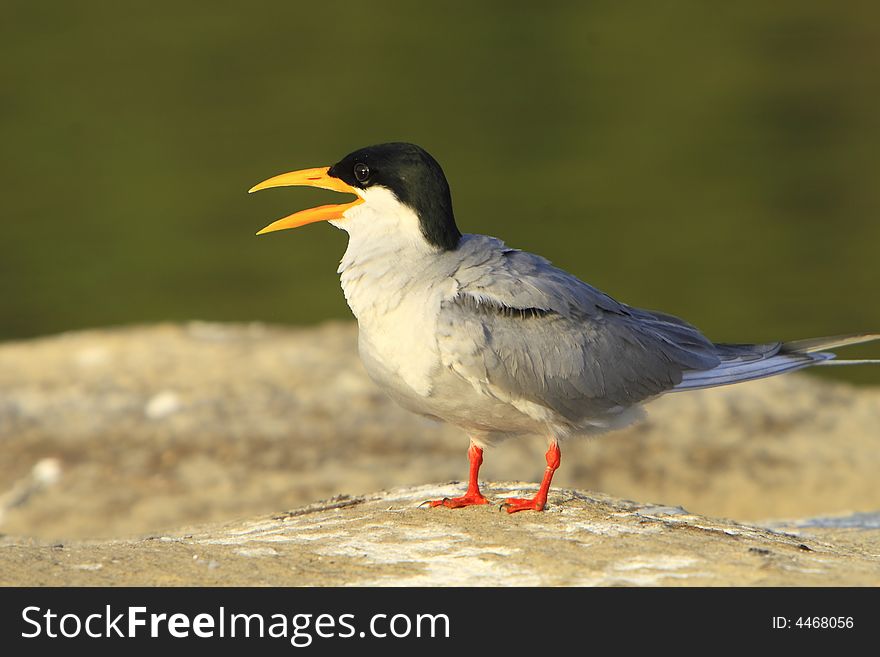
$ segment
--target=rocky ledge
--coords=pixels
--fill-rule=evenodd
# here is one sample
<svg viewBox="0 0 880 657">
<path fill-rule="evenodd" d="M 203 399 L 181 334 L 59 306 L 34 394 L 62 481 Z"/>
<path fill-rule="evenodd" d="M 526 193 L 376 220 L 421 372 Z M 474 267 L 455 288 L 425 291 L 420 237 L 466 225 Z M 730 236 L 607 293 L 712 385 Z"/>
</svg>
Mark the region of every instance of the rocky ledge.
<svg viewBox="0 0 880 657">
<path fill-rule="evenodd" d="M 557 490 L 547 511 L 508 515 L 492 505 L 458 510 L 420 508 L 422 500 L 452 495 L 462 487 L 458 484 L 404 488 L 361 497 L 342 496 L 271 516 L 130 540 L 44 544 L 7 538 L 0 543 L 0 585 L 389 585 L 393 586 L 666 585 L 703 586 L 744 585 L 880 585 L 880 529 L 847 529 L 812 526 L 768 529 L 694 515 L 678 507 L 647 505 L 570 489 Z M 487 490 L 494 497 L 529 494 L 535 486 L 507 483 L 490 485 Z"/>
<path fill-rule="evenodd" d="M 703 392 L 669 395 L 649 405 L 646 423 L 595 440 L 566 443 L 548 512 L 508 515 L 486 506 L 458 511 L 417 509 L 422 499 L 450 494 L 455 487 L 418 487 L 464 475 L 466 439 L 454 428 L 430 422 L 399 409 L 369 382 L 356 355 L 356 328 L 348 322 L 296 329 L 263 326 L 192 323 L 87 331 L 0 345 L 0 583 L 99 584 L 217 583 L 364 584 L 878 584 L 880 485 L 880 390 L 794 375 Z M 543 440 L 509 442 L 487 453 L 482 474 L 487 481 L 538 479 L 543 471 Z M 525 485 L 490 484 L 494 497 Z M 347 495 L 327 504 L 315 500 Z"/>
</svg>

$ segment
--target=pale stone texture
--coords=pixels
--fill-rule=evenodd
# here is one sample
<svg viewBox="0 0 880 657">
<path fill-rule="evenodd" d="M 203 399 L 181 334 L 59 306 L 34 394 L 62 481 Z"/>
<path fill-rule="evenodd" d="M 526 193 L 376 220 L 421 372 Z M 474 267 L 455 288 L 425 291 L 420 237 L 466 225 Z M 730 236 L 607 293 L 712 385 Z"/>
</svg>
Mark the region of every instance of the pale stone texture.
<svg viewBox="0 0 880 657">
<path fill-rule="evenodd" d="M 570 491 L 551 494 L 549 514 L 499 514 L 486 508 L 428 512 L 389 500 L 400 513 L 389 515 L 371 502 L 308 516 L 320 525 L 325 514 L 354 514 L 356 508 L 373 509 L 366 526 L 398 518 L 413 539 L 405 566 L 364 562 L 351 574 L 326 575 L 327 560 L 354 558 L 359 544 L 337 541 L 338 555 L 304 551 L 323 566 L 313 573 L 284 559 L 310 542 L 224 546 L 203 542 L 205 552 L 177 550 L 189 540 L 82 543 L 81 539 L 119 539 L 277 512 L 336 495 L 371 496 L 378 490 L 461 478 L 466 472 L 466 439 L 458 430 L 406 413 L 385 397 L 367 378 L 356 355 L 356 326 L 344 322 L 298 329 L 250 325 L 189 324 L 85 331 L 0 346 L 0 533 L 32 539 L 7 538 L 0 569 L 6 582 L 66 583 L 111 582 L 122 575 L 112 562 L 123 554 L 127 569 L 145 568 L 126 582 L 221 581 L 224 563 L 262 561 L 290 570 L 290 583 L 392 582 L 413 583 L 456 579 L 456 563 L 483 583 L 732 583 L 759 583 L 762 571 L 771 583 L 876 583 L 876 513 L 880 506 L 880 391 L 793 375 L 709 391 L 669 395 L 649 405 L 647 423 L 594 440 L 566 443 L 556 484 L 640 501 L 668 514 L 651 519 L 614 515 L 627 503 Z M 788 517 L 788 527 L 835 547 L 807 551 L 758 545 L 777 539 L 754 528 L 757 552 L 730 552 L 737 567 L 724 576 L 713 575 L 705 550 L 734 546 L 724 532 L 679 528 L 680 506 L 702 516 L 727 517 L 754 525 Z M 511 441 L 485 453 L 484 480 L 539 480 L 544 467 L 543 440 Z M 520 564 L 544 549 L 529 545 L 530 527 L 552 534 L 553 545 L 573 560 L 566 574 L 536 573 Z M 461 552 L 456 561 L 436 561 L 430 546 L 444 540 Z M 158 560 L 177 556 L 188 561 L 177 570 L 158 572 Z M 72 563 L 50 582 L 39 564 Z M 668 536 L 704 541 L 666 550 Z M 851 579 L 841 579 L 841 563 L 854 558 Z M 371 560 L 381 562 L 383 541 L 375 537 Z M 8 573 L 17 558 L 31 564 L 16 575 Z M 845 517 L 840 521 L 794 521 L 824 515 Z M 596 563 L 600 543 L 609 549 L 606 565 Z M 613 551 L 630 540 L 635 547 L 612 559 Z M 487 559 L 498 576 L 477 573 Z M 62 555 L 40 542 L 65 543 Z M 831 557 L 825 571 L 810 560 Z M 701 526 L 720 522 L 687 515 Z M 497 537 L 487 544 L 474 527 Z M 214 526 L 206 534 L 220 536 L 225 529 Z M 154 554 L 156 572 L 146 574 Z M 313 543 L 321 532 L 309 529 Z"/>
<path fill-rule="evenodd" d="M 857 530 L 857 535 L 829 529 L 766 529 L 693 515 L 681 509 L 639 504 L 602 495 L 565 489 L 555 492 L 547 512 L 509 515 L 490 505 L 458 510 L 419 508 L 421 500 L 454 494 L 460 486 L 447 485 L 403 488 L 358 498 L 336 498 L 285 513 L 131 540 L 46 544 L 18 539 L 0 540 L 0 585 L 229 585 L 552 586 L 661 586 L 880 585 L 880 530 Z M 534 491 L 534 485 L 506 483 L 486 487 L 493 497 Z"/>
</svg>

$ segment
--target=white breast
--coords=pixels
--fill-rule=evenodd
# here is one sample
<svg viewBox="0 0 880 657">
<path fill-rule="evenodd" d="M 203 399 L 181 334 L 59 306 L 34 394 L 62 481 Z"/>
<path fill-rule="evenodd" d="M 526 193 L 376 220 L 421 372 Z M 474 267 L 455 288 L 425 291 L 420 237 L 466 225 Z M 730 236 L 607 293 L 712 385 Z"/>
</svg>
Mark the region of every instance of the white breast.
<svg viewBox="0 0 880 657">
<path fill-rule="evenodd" d="M 366 370 L 373 380 L 396 401 L 409 410 L 456 424 L 480 443 L 491 443 L 510 435 L 542 432 L 546 423 L 499 396 L 490 394 L 458 374 L 442 360 L 438 346 L 438 318 L 442 300 L 454 297 L 458 291 L 457 275 L 463 254 L 439 253 L 423 239 L 414 213 L 396 201 L 390 191 L 369 189 L 365 191 L 366 202 L 347 212 L 343 220 L 331 222 L 349 233 L 349 244 L 338 269 L 345 297 L 359 323 L 359 351 Z"/>
<path fill-rule="evenodd" d="M 429 274 L 436 253 L 421 235 L 416 214 L 398 202 L 389 191 L 381 189 L 365 191 L 365 203 L 346 213 L 345 219 L 334 223 L 349 232 L 349 244 L 338 270 L 346 299 L 359 324 L 359 347 L 362 359 L 369 374 L 395 397 L 426 397 L 431 394 L 433 380 L 440 363 L 436 342 L 436 321 L 442 299 L 455 293 L 454 279 Z"/>
</svg>

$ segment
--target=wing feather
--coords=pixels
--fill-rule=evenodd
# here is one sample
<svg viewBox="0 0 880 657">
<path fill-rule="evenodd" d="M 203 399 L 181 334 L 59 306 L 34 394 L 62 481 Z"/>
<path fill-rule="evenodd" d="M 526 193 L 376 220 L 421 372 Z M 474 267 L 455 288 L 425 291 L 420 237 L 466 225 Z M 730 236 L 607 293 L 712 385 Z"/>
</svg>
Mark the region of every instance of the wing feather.
<svg viewBox="0 0 880 657">
<path fill-rule="evenodd" d="M 713 345 L 692 326 L 670 315 L 629 308 L 535 255 L 506 248 L 496 248 L 492 258 L 485 260 L 486 244 L 482 244 L 479 267 L 467 266 L 467 251 L 454 277 L 458 283 L 456 293 L 441 303 L 439 318 L 439 346 L 444 363 L 481 390 L 512 401 L 527 401 L 545 408 L 575 424 L 586 419 L 631 406 L 670 389 L 681 382 L 684 370 L 696 368 L 709 369 L 720 362 Z"/>
<path fill-rule="evenodd" d="M 636 404 L 667 391 L 706 388 L 775 375 L 814 365 L 834 364 L 833 354 L 823 350 L 880 339 L 878 334 L 846 335 L 784 343 L 752 344 L 713 344 L 692 325 L 673 315 L 626 306 L 551 264 L 540 256 L 511 249 L 492 237 L 466 235 L 454 253 L 455 261 L 447 271 L 456 284 L 454 292 L 441 303 L 438 319 L 438 345 L 443 363 L 483 392 L 514 403 L 531 402 L 574 424 Z M 837 361 L 843 364 L 874 363 L 878 361 Z"/>
</svg>

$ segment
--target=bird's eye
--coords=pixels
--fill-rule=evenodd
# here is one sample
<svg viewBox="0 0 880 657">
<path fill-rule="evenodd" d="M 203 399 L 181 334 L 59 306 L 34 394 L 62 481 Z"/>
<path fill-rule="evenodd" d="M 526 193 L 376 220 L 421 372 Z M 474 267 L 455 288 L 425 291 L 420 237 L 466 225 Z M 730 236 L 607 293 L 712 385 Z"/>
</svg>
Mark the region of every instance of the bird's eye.
<svg viewBox="0 0 880 657">
<path fill-rule="evenodd" d="M 358 182 L 362 183 L 366 181 L 370 175 L 370 171 L 369 167 L 365 164 L 361 163 L 354 164 L 354 175 Z"/>
</svg>

